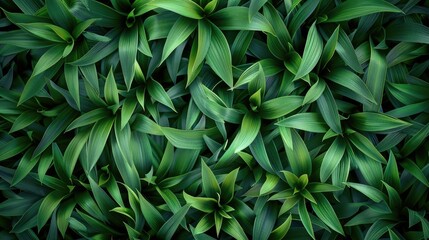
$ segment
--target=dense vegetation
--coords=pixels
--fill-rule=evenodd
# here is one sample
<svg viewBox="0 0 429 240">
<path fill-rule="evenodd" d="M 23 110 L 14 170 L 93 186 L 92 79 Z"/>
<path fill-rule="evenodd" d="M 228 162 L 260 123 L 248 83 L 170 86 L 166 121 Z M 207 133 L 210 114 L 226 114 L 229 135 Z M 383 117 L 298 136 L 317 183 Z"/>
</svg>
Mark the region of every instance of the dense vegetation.
<svg viewBox="0 0 429 240">
<path fill-rule="evenodd" d="M 1 0 L 0 8 L 0 239 L 256 239 L 428 239 L 429 136 L 429 2 L 421 0 L 57 0 Z"/>
</svg>

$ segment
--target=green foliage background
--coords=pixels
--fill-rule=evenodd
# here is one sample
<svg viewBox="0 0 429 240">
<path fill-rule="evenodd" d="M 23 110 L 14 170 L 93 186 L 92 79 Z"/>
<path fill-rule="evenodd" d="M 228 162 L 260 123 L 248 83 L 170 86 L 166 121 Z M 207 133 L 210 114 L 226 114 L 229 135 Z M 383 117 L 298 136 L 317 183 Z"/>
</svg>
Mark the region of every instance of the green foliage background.
<svg viewBox="0 0 429 240">
<path fill-rule="evenodd" d="M 0 5 L 0 154 L 0 239 L 258 239 L 428 239 L 429 136 L 429 48 L 429 2 L 419 0 L 109 0 L 1 0 Z"/>
</svg>

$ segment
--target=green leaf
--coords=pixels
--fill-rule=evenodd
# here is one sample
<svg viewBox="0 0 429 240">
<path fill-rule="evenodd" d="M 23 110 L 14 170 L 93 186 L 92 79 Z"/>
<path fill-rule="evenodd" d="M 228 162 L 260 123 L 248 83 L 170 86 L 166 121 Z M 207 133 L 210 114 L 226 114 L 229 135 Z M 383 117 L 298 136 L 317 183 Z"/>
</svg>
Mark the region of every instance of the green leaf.
<svg viewBox="0 0 429 240">
<path fill-rule="evenodd" d="M 350 40 L 349 36 L 345 33 L 343 29 L 340 29 L 339 34 L 338 42 L 336 46 L 336 51 L 341 58 L 342 58 L 346 65 L 353 69 L 354 71 L 359 73 L 363 73 L 362 67 L 359 62 L 356 52 Z"/>
<path fill-rule="evenodd" d="M 11 186 L 14 186 L 24 179 L 30 172 L 38 162 L 40 158 L 34 158 L 30 155 L 33 155 L 29 149 L 20 160 L 12 179 L 11 184 Z"/>
<path fill-rule="evenodd" d="M 269 239 L 274 240 L 279 239 L 283 239 L 290 229 L 292 221 L 292 215 L 290 214 L 286 220 L 279 226 L 273 231 L 272 232 L 269 238 Z"/>
<path fill-rule="evenodd" d="M 119 44 L 118 49 L 119 57 L 121 64 L 122 72 L 124 76 L 124 80 L 128 90 L 131 88 L 131 85 L 135 75 L 135 67 L 134 62 L 136 61 L 136 57 L 138 48 L 138 42 L 139 36 L 138 27 L 134 25 L 134 27 L 126 29 L 122 32 L 119 38 Z"/>
<path fill-rule="evenodd" d="M 150 80 L 152 81 L 148 81 L 147 88 L 147 90 L 151 97 L 155 100 L 168 107 L 174 111 L 175 112 L 177 112 L 170 97 L 164 89 L 162 85 L 158 82 L 154 80 Z"/>
<path fill-rule="evenodd" d="M 137 105 L 137 101 L 135 98 L 131 98 L 129 97 L 125 99 L 122 106 L 121 115 L 121 129 L 123 129 L 129 121 L 132 116 Z"/>
<path fill-rule="evenodd" d="M 316 22 L 314 22 L 309 30 L 306 42 L 302 59 L 300 66 L 293 80 L 299 79 L 310 73 L 317 64 L 322 54 L 323 48 L 323 43 L 322 39 L 319 34 L 316 27 Z"/>
<path fill-rule="evenodd" d="M 58 206 L 63 198 L 65 197 L 63 192 L 62 192 L 58 190 L 54 190 L 45 197 L 44 197 L 37 214 L 37 225 L 39 232 L 49 219 L 54 211 Z"/>
<path fill-rule="evenodd" d="M 296 12 L 291 20 L 289 24 L 289 30 L 293 37 L 293 39 L 295 35 L 298 30 L 302 25 L 310 16 L 316 9 L 320 2 L 320 0 L 315 0 L 313 1 L 307 1 L 300 6 L 296 11 Z"/>
<path fill-rule="evenodd" d="M 295 130 L 291 130 L 291 134 L 293 146 L 293 148 L 288 147 L 290 146 L 285 145 L 286 154 L 293 173 L 299 176 L 303 174 L 311 174 L 312 168 L 311 158 L 306 145 L 302 138 L 301 137 Z"/>
<path fill-rule="evenodd" d="M 331 72 L 327 75 L 327 79 L 352 91 L 367 100 L 373 103 L 376 103 L 374 98 L 372 94 L 368 88 L 359 76 L 348 70 L 344 68 L 337 68 Z"/>
<path fill-rule="evenodd" d="M 386 163 L 386 161 L 384 158 L 375 147 L 371 142 L 371 141 L 361 134 L 357 132 L 356 132 L 349 135 L 348 134 L 348 138 L 355 147 L 365 155 L 378 162 L 382 163 Z"/>
<path fill-rule="evenodd" d="M 154 7 L 161 8 L 174 12 L 185 17 L 191 18 L 194 19 L 202 19 L 204 16 L 204 11 L 199 5 L 194 2 L 190 0 L 159 0 L 155 1 L 152 1 L 147 4 L 150 5 Z"/>
<path fill-rule="evenodd" d="M 336 133 L 340 134 L 342 133 L 342 129 L 340 121 L 340 114 L 339 116 L 337 105 L 333 96 L 332 93 L 329 88 L 325 88 L 324 92 L 322 94 L 317 100 L 317 104 L 319 108 L 321 114 L 323 118 L 329 127 Z"/>
<path fill-rule="evenodd" d="M 221 188 L 221 192 L 220 190 L 221 196 L 221 201 L 222 199 L 224 203 L 229 203 L 233 198 L 235 193 L 234 188 L 235 190 L 235 184 L 239 170 L 238 168 L 229 173 L 227 175 L 222 183 Z"/>
<path fill-rule="evenodd" d="M 364 105 L 364 111 L 372 111 L 376 112 L 380 111 L 381 102 L 382 102 L 387 71 L 387 65 L 386 58 L 379 53 L 371 44 L 371 56 L 369 65 L 367 70 L 367 74 L 368 74 L 366 83 L 369 89 L 374 97 L 376 104 Z"/>
<path fill-rule="evenodd" d="M 188 204 L 192 207 L 200 211 L 207 213 L 211 213 L 216 210 L 216 206 L 218 206 L 216 199 L 207 197 L 195 197 L 190 195 L 185 192 L 183 192 L 183 196 L 187 204 Z"/>
<path fill-rule="evenodd" d="M 178 211 L 168 220 L 164 223 L 157 233 L 157 237 L 161 238 L 162 239 L 172 239 L 173 236 L 183 219 L 185 219 L 186 215 L 189 210 L 190 206 L 189 205 L 185 205 Z"/>
<path fill-rule="evenodd" d="M 320 177 L 322 182 L 326 182 L 326 181 L 333 172 L 340 162 L 343 157 L 344 154 L 346 149 L 346 144 L 342 138 L 338 137 L 337 137 L 327 151 L 323 159 L 320 169 Z"/>
<path fill-rule="evenodd" d="M 9 132 L 10 133 L 16 132 L 29 126 L 33 123 L 38 121 L 41 119 L 41 115 L 38 113 L 32 110 L 27 110 L 17 117 L 12 126 Z"/>
<path fill-rule="evenodd" d="M 365 236 L 365 240 L 375 240 L 379 239 L 391 228 L 397 224 L 395 223 L 393 223 L 387 220 L 379 219 L 381 220 L 377 220 L 368 230 Z"/>
<path fill-rule="evenodd" d="M 193 33 L 197 26 L 196 22 L 195 21 L 188 18 L 183 17 L 179 17 L 175 23 L 172 27 L 169 32 L 163 49 L 161 63 L 181 44 Z"/>
<path fill-rule="evenodd" d="M 347 185 L 355 189 L 363 194 L 373 201 L 378 203 L 382 201 L 387 199 L 387 196 L 379 190 L 375 188 L 374 187 L 359 183 L 354 183 L 348 182 Z"/>
<path fill-rule="evenodd" d="M 429 124 L 427 124 L 423 127 L 414 135 L 408 140 L 405 143 L 401 149 L 401 152 L 403 156 L 407 156 L 417 149 L 429 135 Z"/>
<path fill-rule="evenodd" d="M 0 161 L 6 160 L 17 155 L 22 152 L 30 146 L 31 146 L 31 143 L 28 138 L 23 136 L 24 137 L 18 137 L 6 142 L 1 143 L 6 145 L 6 147 L 1 148 L 0 151 Z"/>
<path fill-rule="evenodd" d="M 206 196 L 212 198 L 217 199 L 217 194 L 221 194 L 221 190 L 217 181 L 216 177 L 213 173 L 212 171 L 202 159 L 201 161 L 201 168 L 202 188 L 205 195 Z"/>
<path fill-rule="evenodd" d="M 231 54 L 228 43 L 224 35 L 218 27 L 212 24 L 211 25 L 211 44 L 206 57 L 207 63 L 212 69 L 229 87 L 233 87 L 232 63 Z"/>
<path fill-rule="evenodd" d="M 293 128 L 305 131 L 319 133 L 323 133 L 327 132 L 329 128 L 328 127 L 323 119 L 322 115 L 318 113 L 308 112 L 304 113 L 298 113 L 277 122 L 276 125 L 284 127 Z"/>
<path fill-rule="evenodd" d="M 253 232 L 252 237 L 255 239 L 268 239 L 275 225 L 277 219 L 278 211 L 278 207 L 269 203 L 267 203 L 262 209 L 259 214 L 256 214 L 255 222 L 254 223 L 253 228 Z"/>
<path fill-rule="evenodd" d="M 70 12 L 66 4 L 63 0 L 46 0 L 45 4 L 49 15 L 55 24 L 56 24 L 70 31 L 73 29 L 76 24 L 76 20 L 75 18 Z"/>
<path fill-rule="evenodd" d="M 57 221 L 57 225 L 58 229 L 63 237 L 64 237 L 67 229 L 69 225 L 69 219 L 75 207 L 76 203 L 73 199 L 73 201 L 68 200 L 70 201 L 63 202 L 58 208 L 56 217 Z"/>
<path fill-rule="evenodd" d="M 262 14 L 258 13 L 255 14 L 252 19 L 249 20 L 248 15 L 249 17 L 250 12 L 249 8 L 240 6 L 229 6 L 231 7 L 224 8 L 210 15 L 209 20 L 222 30 L 238 30 L 257 31 L 261 31 L 275 35 L 274 29 L 268 21 Z"/>
<path fill-rule="evenodd" d="M 319 218 L 327 225 L 332 229 L 342 235 L 344 235 L 344 231 L 334 210 L 329 202 L 323 194 L 314 194 L 315 199 L 317 203 L 318 204 L 312 203 L 311 204 L 311 205 L 314 211 Z"/>
<path fill-rule="evenodd" d="M 385 12 L 402 13 L 402 11 L 398 8 L 392 4 L 383 0 L 375 0 L 377 1 L 369 0 L 347 0 L 338 6 L 328 13 L 328 22 L 336 22 L 345 21 L 356 18 L 375 13 Z"/>
<path fill-rule="evenodd" d="M 201 70 L 203 61 L 206 57 L 210 47 L 211 43 L 211 33 L 212 29 L 210 24 L 206 21 L 198 21 L 198 31 L 197 40 L 193 42 L 187 70 L 188 76 L 186 86 L 188 87 L 194 80 Z"/>
<path fill-rule="evenodd" d="M 251 82 L 258 78 L 265 77 L 261 64 L 258 62 L 254 64 L 253 64 L 242 73 L 237 81 L 234 85 L 234 89 L 240 86 Z"/>
<path fill-rule="evenodd" d="M 264 195 L 268 193 L 274 189 L 277 185 L 280 179 L 278 176 L 272 174 L 266 173 L 266 179 L 262 186 L 260 190 L 260 195 Z"/>
<path fill-rule="evenodd" d="M 224 231 L 228 234 L 234 238 L 238 240 L 246 240 L 248 239 L 242 227 L 238 221 L 234 218 L 230 218 L 232 219 L 224 219 L 222 227 L 223 231 Z"/>
<path fill-rule="evenodd" d="M 51 123 L 46 129 L 44 133 L 42 138 L 34 151 L 33 156 L 34 157 L 38 156 L 50 146 L 56 139 L 67 127 L 71 122 L 72 121 L 75 114 L 73 109 L 67 107 L 62 111 L 59 114 Z"/>
<path fill-rule="evenodd" d="M 418 165 L 409 159 L 406 159 L 400 162 L 401 166 L 405 169 L 410 173 L 422 183 L 426 186 L 429 187 L 429 182 L 422 170 L 420 169 Z"/>
<path fill-rule="evenodd" d="M 261 118 L 266 119 L 275 119 L 284 116 L 301 107 L 303 101 L 303 97 L 301 96 L 289 95 L 291 96 L 284 96 L 276 98 L 266 101 L 261 104 L 260 111 L 259 111 Z M 283 104 L 287 102 L 289 104 Z"/>
<path fill-rule="evenodd" d="M 303 225 L 307 232 L 311 237 L 313 239 L 315 239 L 314 233 L 311 220 L 307 209 L 305 204 L 305 200 L 303 199 L 299 200 L 298 209 L 299 216 Z"/>
<path fill-rule="evenodd" d="M 214 222 L 213 217 L 211 214 L 206 214 L 198 223 L 195 228 L 194 233 L 194 234 L 198 235 L 203 233 L 207 231 L 213 227 L 214 226 Z"/>
<path fill-rule="evenodd" d="M 51 48 L 44 53 L 36 64 L 33 71 L 32 76 L 35 76 L 42 73 L 46 70 L 53 66 L 59 61 L 60 61 L 63 56 L 63 51 L 64 53 L 65 46 L 61 45 L 58 45 Z"/>
<path fill-rule="evenodd" d="M 392 187 L 383 181 L 383 184 L 386 189 L 388 193 L 389 201 L 389 206 L 392 208 L 400 208 L 402 201 L 400 196 L 397 190 Z"/>
<path fill-rule="evenodd" d="M 386 40 L 405 42 L 420 43 L 425 44 L 429 44 L 429 27 L 419 23 L 409 22 L 398 23 L 400 22 L 389 25 L 386 29 Z"/>
<path fill-rule="evenodd" d="M 108 139 L 112 127 L 114 122 L 114 118 L 106 118 L 108 119 L 103 119 L 96 122 L 91 131 L 89 137 L 87 144 L 87 162 L 84 164 L 87 170 L 89 171 L 95 166 L 101 155 L 104 149 Z"/>
<path fill-rule="evenodd" d="M 27 15 L 33 15 L 43 6 L 41 2 L 37 1 L 18 0 L 13 0 L 14 3 L 18 6 L 21 11 Z"/>
<path fill-rule="evenodd" d="M 332 34 L 328 40 L 323 50 L 320 62 L 322 69 L 326 67 L 327 63 L 330 61 L 333 56 L 334 55 L 337 44 L 338 43 L 339 33 L 340 26 L 338 26 Z"/>
<path fill-rule="evenodd" d="M 71 124 L 67 127 L 66 131 L 70 131 L 74 129 L 86 126 L 94 123 L 102 119 L 110 116 L 110 112 L 104 108 L 98 108 L 93 110 L 92 110 L 83 114 L 71 122 Z"/>
<path fill-rule="evenodd" d="M 138 196 L 140 205 L 140 208 L 144 217 L 151 228 L 155 231 L 159 231 L 162 226 L 162 224 L 164 220 L 162 216 L 156 208 L 149 202 L 143 196 L 140 192 L 138 192 Z"/>
<path fill-rule="evenodd" d="M 98 62 L 112 53 L 118 49 L 119 38 L 120 32 L 118 28 L 114 28 L 104 36 L 112 40 L 105 42 L 97 42 L 90 50 L 85 53 L 82 57 L 75 61 L 70 63 L 71 64 L 79 66 L 85 66 L 96 63 Z"/>
<path fill-rule="evenodd" d="M 361 131 L 374 132 L 385 132 L 389 133 L 401 130 L 411 125 L 410 123 L 397 119 L 381 113 L 367 112 L 360 112 L 351 115 L 349 122 L 353 128 Z"/>
<path fill-rule="evenodd" d="M 313 102 L 317 100 L 323 93 L 326 87 L 326 85 L 325 81 L 319 79 L 316 83 L 312 85 L 305 95 L 302 105 L 305 105 Z"/>
<path fill-rule="evenodd" d="M 400 177 L 396 160 L 394 155 L 392 151 L 390 151 L 388 160 L 387 165 L 384 172 L 384 180 L 387 184 L 391 186 L 395 189 L 399 190 L 400 188 Z"/>
<path fill-rule="evenodd" d="M 268 0 L 251 0 L 250 2 L 248 18 L 249 18 L 249 22 L 253 18 L 262 6 L 264 6 L 267 1 Z"/>
<path fill-rule="evenodd" d="M 222 157 L 218 160 L 218 166 L 223 164 L 232 157 L 232 155 L 237 153 L 249 146 L 255 139 L 259 131 L 261 125 L 261 121 L 260 117 L 250 112 L 245 114 L 242 122 L 241 127 L 239 131 L 231 144 L 227 150 Z"/>
</svg>

